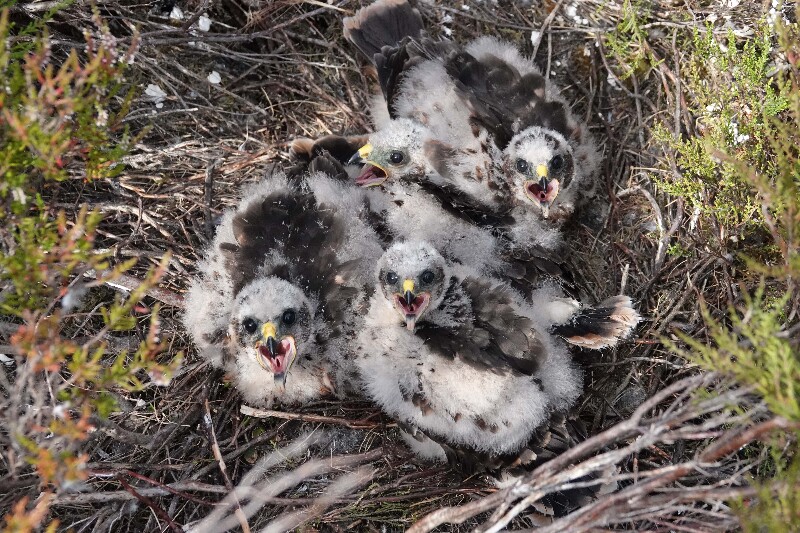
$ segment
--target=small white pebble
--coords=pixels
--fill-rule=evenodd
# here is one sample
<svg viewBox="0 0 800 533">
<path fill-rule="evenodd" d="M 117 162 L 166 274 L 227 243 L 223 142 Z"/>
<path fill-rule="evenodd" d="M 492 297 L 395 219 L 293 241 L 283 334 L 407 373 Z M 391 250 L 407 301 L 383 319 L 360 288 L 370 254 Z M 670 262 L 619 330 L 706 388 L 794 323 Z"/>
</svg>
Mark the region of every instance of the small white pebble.
<svg viewBox="0 0 800 533">
<path fill-rule="evenodd" d="M 444 34 L 448 37 L 451 37 L 453 33 L 452 29 L 448 28 L 450 27 L 442 26 L 442 30 Z"/>
<path fill-rule="evenodd" d="M 150 370 L 148 374 L 152 382 L 157 386 L 167 386 L 172 381 L 165 374 L 158 370 Z"/>
<path fill-rule="evenodd" d="M 173 20 L 183 20 L 184 16 L 183 12 L 179 6 L 175 5 L 170 13 L 170 14 L 169 18 Z"/>
<path fill-rule="evenodd" d="M 218 84 L 221 82 L 221 78 L 220 74 L 216 71 L 212 71 L 208 76 L 207 79 L 209 83 L 214 84 Z"/>
<path fill-rule="evenodd" d="M 212 23 L 211 19 L 205 15 L 201 15 L 197 22 L 197 26 L 200 31 L 207 32 L 209 31 Z"/>
<path fill-rule="evenodd" d="M 107 124 L 109 118 L 108 113 L 105 109 L 101 107 L 98 111 L 97 117 L 95 122 L 98 127 L 105 127 Z"/>
<path fill-rule="evenodd" d="M 466 5 L 462 5 L 462 10 L 467 11 L 471 10 L 470 9 L 470 7 Z"/>
<path fill-rule="evenodd" d="M 716 22 L 718 19 L 718 15 L 714 13 L 712 13 L 706 17 L 706 21 L 712 23 L 712 24 Z"/>
<path fill-rule="evenodd" d="M 537 46 L 541 40 L 542 34 L 541 32 L 534 30 L 532 31 L 531 32 L 531 41 L 534 46 Z"/>
</svg>

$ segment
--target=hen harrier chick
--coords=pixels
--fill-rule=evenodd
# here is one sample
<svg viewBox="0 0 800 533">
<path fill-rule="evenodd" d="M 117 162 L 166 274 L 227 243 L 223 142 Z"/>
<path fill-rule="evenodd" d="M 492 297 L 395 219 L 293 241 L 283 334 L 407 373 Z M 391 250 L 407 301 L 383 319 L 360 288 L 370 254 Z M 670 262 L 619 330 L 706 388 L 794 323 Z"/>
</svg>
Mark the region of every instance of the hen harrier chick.
<svg viewBox="0 0 800 533">
<path fill-rule="evenodd" d="M 534 308 L 522 302 L 515 293 L 500 283 L 488 280 L 466 267 L 450 264 L 428 243 L 409 242 L 392 245 L 378 262 L 378 280 L 363 327 L 358 337 L 356 363 L 367 393 L 391 416 L 450 446 L 495 455 L 513 454 L 522 448 L 537 428 L 546 423 L 554 412 L 566 410 L 581 392 L 581 373 L 573 364 L 565 347 L 545 330 Z"/>
<path fill-rule="evenodd" d="M 339 164 L 323 155 L 313 160 L 305 176 L 278 174 L 245 190 L 239 206 L 225 214 L 217 236 L 199 268 L 200 273 L 189 288 L 184 322 L 204 358 L 232 374 L 246 401 L 262 405 L 303 403 L 328 394 L 341 394 L 349 388 L 353 370 L 349 362 L 351 336 L 363 319 L 358 307 L 366 298 L 361 280 L 370 274 L 383 249 L 372 228 L 361 222 L 358 213 L 360 206 L 347 201 L 355 196 L 346 189 L 354 187 L 343 182 Z"/>
</svg>

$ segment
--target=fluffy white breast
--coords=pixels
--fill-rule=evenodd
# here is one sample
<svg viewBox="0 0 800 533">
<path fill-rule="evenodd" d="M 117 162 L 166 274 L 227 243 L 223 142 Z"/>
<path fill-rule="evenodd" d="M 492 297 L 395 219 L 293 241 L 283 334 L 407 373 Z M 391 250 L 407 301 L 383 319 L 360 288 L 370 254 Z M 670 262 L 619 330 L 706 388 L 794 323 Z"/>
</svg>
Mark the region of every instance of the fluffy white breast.
<svg viewBox="0 0 800 533">
<path fill-rule="evenodd" d="M 501 248 L 496 238 L 486 230 L 458 219 L 443 210 L 439 202 L 415 185 L 388 184 L 387 190 L 394 200 L 387 213 L 387 220 L 395 236 L 401 240 L 410 240 L 427 241 L 443 255 L 450 260 L 469 265 L 482 272 L 492 272 L 502 268 Z"/>
<path fill-rule="evenodd" d="M 580 391 L 580 374 L 571 364 L 565 350 L 547 341 L 550 356 L 538 376 L 544 383 L 543 388 L 528 376 L 494 373 L 487 369 L 468 364 L 459 358 L 452 360 L 436 354 L 418 337 L 403 327 L 394 311 L 385 299 L 375 294 L 371 301 L 370 312 L 357 342 L 358 356 L 356 362 L 367 394 L 392 416 L 455 444 L 468 446 L 478 451 L 502 453 L 515 451 L 524 445 L 533 430 L 545 421 L 556 406 L 563 409 Z"/>
</svg>

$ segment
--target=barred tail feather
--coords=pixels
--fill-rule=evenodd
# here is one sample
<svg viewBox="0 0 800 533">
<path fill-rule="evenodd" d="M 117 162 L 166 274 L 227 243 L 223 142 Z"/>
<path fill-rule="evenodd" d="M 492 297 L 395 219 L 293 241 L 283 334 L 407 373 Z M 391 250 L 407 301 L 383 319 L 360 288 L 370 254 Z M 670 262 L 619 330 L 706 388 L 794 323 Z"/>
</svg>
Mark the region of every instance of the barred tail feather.
<svg viewBox="0 0 800 533">
<path fill-rule="evenodd" d="M 554 326 L 551 331 L 565 339 L 569 343 L 589 349 L 600 349 L 614 346 L 621 340 L 628 337 L 641 318 L 634 308 L 630 298 L 623 295 L 618 295 L 607 299 L 595 307 L 586 307 L 574 314 L 566 323 Z"/>
</svg>

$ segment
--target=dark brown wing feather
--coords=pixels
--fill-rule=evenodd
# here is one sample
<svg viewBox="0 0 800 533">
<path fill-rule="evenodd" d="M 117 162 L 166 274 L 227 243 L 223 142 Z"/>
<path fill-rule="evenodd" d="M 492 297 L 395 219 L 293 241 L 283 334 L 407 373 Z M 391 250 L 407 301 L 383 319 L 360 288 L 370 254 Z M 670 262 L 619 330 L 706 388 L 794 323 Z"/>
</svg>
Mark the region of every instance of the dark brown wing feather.
<svg viewBox="0 0 800 533">
<path fill-rule="evenodd" d="M 298 138 L 293 141 L 290 148 L 291 153 L 298 162 L 309 164 L 313 162 L 318 158 L 322 156 L 331 157 L 342 165 L 346 164 L 353 155 L 364 145 L 368 142 L 368 136 L 364 135 L 347 136 L 337 135 L 329 135 L 316 139 Z"/>
<path fill-rule="evenodd" d="M 501 274 L 502 279 L 527 297 L 533 289 L 540 288 L 545 281 L 556 282 L 570 297 L 577 298 L 578 292 L 572 272 L 556 253 L 536 246 L 531 246 L 527 248 L 515 247 L 508 242 L 503 257 L 506 268 Z"/>
<path fill-rule="evenodd" d="M 364 8 L 358 10 L 355 15 L 344 19 L 344 37 L 351 42 L 370 60 L 386 46 L 396 46 L 407 37 L 419 37 L 424 30 L 422 18 L 417 10 L 412 7 L 406 0 L 379 0 Z"/>
<path fill-rule="evenodd" d="M 356 308 L 364 303 L 364 297 L 370 293 L 369 287 L 361 286 L 352 274 L 359 270 L 361 258 L 345 263 L 338 262 L 337 251 L 343 247 L 349 220 L 333 206 L 318 202 L 303 179 L 311 173 L 322 172 L 335 179 L 348 180 L 347 174 L 339 160 L 322 150 L 319 155 L 312 157 L 290 169 L 286 188 L 266 196 L 235 216 L 232 223 L 236 244 L 221 245 L 221 251 L 226 257 L 226 265 L 237 293 L 257 276 L 270 275 L 284 279 L 302 288 L 306 294 L 318 296 L 320 307 L 317 311 L 329 327 L 324 330 L 329 339 L 351 331 L 348 327 L 354 316 L 363 316 L 363 311 L 359 314 Z M 273 262 L 273 257 L 281 257 L 283 261 Z M 272 256 L 270 263 L 265 262 L 268 256 Z"/>
<path fill-rule="evenodd" d="M 479 60 L 464 50 L 451 54 L 445 61 L 445 67 L 448 73 L 454 80 L 458 91 L 471 108 L 473 122 L 490 132 L 496 145 L 502 150 L 506 147 L 515 134 L 530 126 L 539 126 L 554 130 L 569 138 L 573 133 L 568 120 L 568 110 L 562 102 L 545 100 L 546 81 L 542 75 L 533 72 L 523 75 L 515 68 L 504 60 L 488 54 Z"/>
<path fill-rule="evenodd" d="M 424 29 L 422 19 L 418 11 L 404 0 L 380 0 L 361 9 L 352 17 L 344 18 L 344 36 L 351 42 L 375 65 L 380 86 L 388 106 L 390 114 L 393 113 L 393 104 L 402 74 L 408 70 L 416 62 L 409 52 L 408 47 L 423 34 Z"/>
<path fill-rule="evenodd" d="M 551 332 L 567 340 L 575 337 L 580 338 L 595 337 L 599 339 L 614 339 L 620 327 L 619 323 L 614 316 L 625 312 L 629 300 L 623 296 L 616 296 L 607 299 L 594 307 L 584 307 L 572 316 L 567 323 L 551 327 Z"/>
<path fill-rule="evenodd" d="M 476 201 L 464 192 L 446 184 L 437 184 L 427 180 L 422 180 L 417 182 L 422 189 L 438 200 L 442 208 L 457 219 L 488 229 L 500 229 L 509 227 L 516 222 L 510 211 L 510 205 L 506 207 L 493 208 Z"/>
<path fill-rule="evenodd" d="M 546 356 L 544 347 L 536 336 L 533 323 L 518 313 L 510 290 L 470 278 L 459 280 L 454 279 L 450 283 L 443 302 L 440 307 L 452 310 L 452 317 L 458 326 L 444 327 L 428 323 L 419 324 L 415 332 L 436 353 L 449 359 L 458 358 L 470 364 L 498 373 L 515 373 L 533 376 Z"/>
<path fill-rule="evenodd" d="M 236 293 L 259 274 L 277 275 L 316 293 L 322 288 L 327 275 L 336 268 L 336 251 L 340 246 L 345 234 L 345 223 L 336 216 L 334 211 L 317 205 L 316 200 L 310 192 L 299 189 L 276 192 L 254 203 L 246 210 L 234 217 L 233 228 L 238 246 L 232 265 L 231 273 Z M 266 257 L 275 252 L 286 258 L 286 265 L 275 265 L 272 271 L 264 272 L 262 268 Z"/>
</svg>

